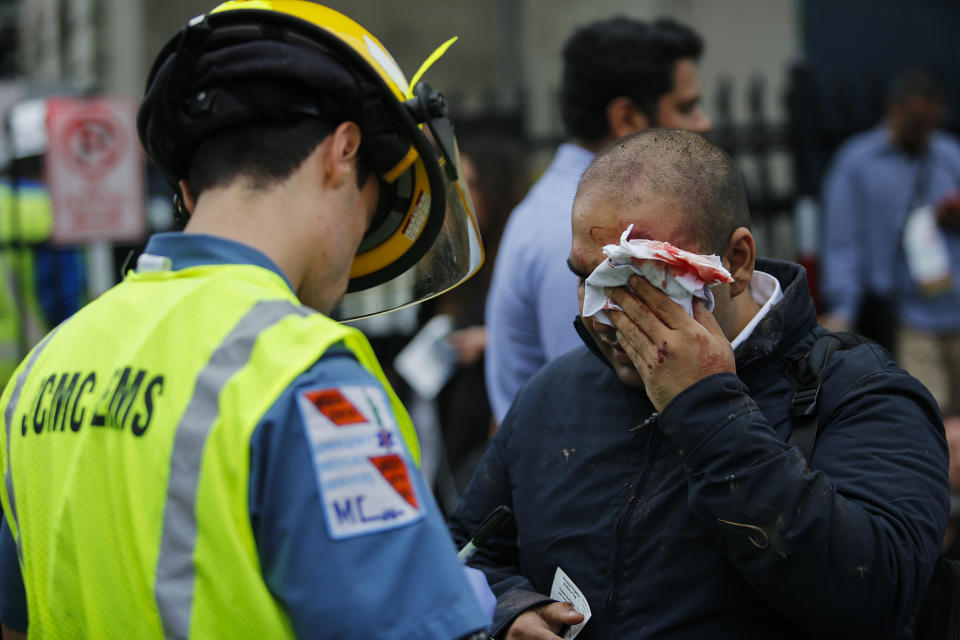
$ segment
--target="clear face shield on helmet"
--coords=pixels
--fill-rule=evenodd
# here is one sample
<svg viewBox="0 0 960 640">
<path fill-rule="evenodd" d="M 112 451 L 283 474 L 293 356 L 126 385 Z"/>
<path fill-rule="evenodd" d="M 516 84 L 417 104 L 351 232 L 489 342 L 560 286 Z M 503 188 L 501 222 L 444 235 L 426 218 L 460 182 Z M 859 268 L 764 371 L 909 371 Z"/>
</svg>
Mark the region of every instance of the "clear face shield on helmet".
<svg viewBox="0 0 960 640">
<path fill-rule="evenodd" d="M 425 121 L 433 145 L 421 131 L 416 132 L 412 144 L 421 157 L 388 187 L 396 203 L 411 203 L 411 213 L 403 221 L 398 214 L 393 222 L 374 224 L 361 245 L 351 273 L 351 284 L 341 302 L 330 315 L 337 320 L 351 320 L 391 311 L 429 299 L 455 287 L 476 273 L 482 265 L 484 256 L 478 225 L 461 163 L 458 146 L 441 95 L 422 82 L 414 89 L 414 97 L 406 103 L 416 120 Z M 369 283 L 364 274 L 376 253 L 389 259 L 391 252 L 384 246 L 396 241 L 400 235 L 423 245 L 407 249 L 403 257 L 387 265 L 395 272 L 381 282 Z"/>
</svg>

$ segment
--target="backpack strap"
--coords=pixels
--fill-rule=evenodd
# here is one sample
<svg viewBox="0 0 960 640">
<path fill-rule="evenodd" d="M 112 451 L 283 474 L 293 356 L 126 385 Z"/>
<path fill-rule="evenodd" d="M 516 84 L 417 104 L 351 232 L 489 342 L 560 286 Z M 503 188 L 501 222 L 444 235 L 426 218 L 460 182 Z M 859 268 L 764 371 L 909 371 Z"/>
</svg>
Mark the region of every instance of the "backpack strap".
<svg viewBox="0 0 960 640">
<path fill-rule="evenodd" d="M 831 356 L 839 349 L 846 349 L 865 342 L 864 338 L 849 332 L 825 333 L 819 337 L 808 352 L 788 358 L 785 367 L 785 372 L 793 392 L 790 404 L 790 414 L 793 426 L 788 442 L 801 450 L 808 462 L 810 462 L 820 428 L 818 417 L 820 392 L 824 369 Z"/>
</svg>

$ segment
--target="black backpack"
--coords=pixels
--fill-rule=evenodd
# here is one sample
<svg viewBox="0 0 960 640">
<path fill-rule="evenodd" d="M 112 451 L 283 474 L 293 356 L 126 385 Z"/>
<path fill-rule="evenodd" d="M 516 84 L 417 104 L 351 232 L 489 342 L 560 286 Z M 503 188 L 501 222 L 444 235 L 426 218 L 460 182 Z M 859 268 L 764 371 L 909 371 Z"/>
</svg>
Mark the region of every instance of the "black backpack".
<svg viewBox="0 0 960 640">
<path fill-rule="evenodd" d="M 869 341 L 856 334 L 841 331 L 820 336 L 808 352 L 788 359 L 786 367 L 786 373 L 793 393 L 790 408 L 793 430 L 789 438 L 789 443 L 798 447 L 809 462 L 821 427 L 818 420 L 820 389 L 826 364 L 833 353 L 839 349 L 847 349 Z M 913 630 L 916 640 L 960 640 L 960 561 L 939 557 L 933 576 L 914 618 Z"/>
</svg>

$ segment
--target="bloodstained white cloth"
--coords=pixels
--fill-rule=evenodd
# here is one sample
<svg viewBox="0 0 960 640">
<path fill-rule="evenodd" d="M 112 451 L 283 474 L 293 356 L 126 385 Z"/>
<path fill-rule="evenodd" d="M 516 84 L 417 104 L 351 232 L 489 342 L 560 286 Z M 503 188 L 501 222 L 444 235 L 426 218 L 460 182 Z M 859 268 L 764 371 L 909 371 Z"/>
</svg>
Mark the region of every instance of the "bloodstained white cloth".
<svg viewBox="0 0 960 640">
<path fill-rule="evenodd" d="M 603 247 L 603 252 L 607 257 L 586 279 L 582 314 L 584 318 L 593 316 L 604 324 L 613 325 L 604 313 L 605 309 L 620 309 L 604 292 L 605 287 L 625 286 L 631 274 L 639 274 L 693 315 L 693 297 L 701 298 L 708 311 L 712 311 L 715 302 L 709 287 L 719 284 L 733 282 L 731 275 L 722 265 L 721 259 L 715 255 L 700 255 L 685 251 L 665 242 L 641 239 L 627 239 L 634 225 L 630 225 L 621 236 L 619 245 L 611 244 Z"/>
</svg>

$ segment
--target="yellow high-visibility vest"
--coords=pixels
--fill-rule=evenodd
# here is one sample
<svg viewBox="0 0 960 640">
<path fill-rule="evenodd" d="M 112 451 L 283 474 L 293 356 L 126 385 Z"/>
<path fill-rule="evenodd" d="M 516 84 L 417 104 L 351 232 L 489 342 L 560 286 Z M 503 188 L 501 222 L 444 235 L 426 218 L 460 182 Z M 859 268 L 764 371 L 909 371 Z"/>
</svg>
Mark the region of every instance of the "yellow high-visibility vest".
<svg viewBox="0 0 960 640">
<path fill-rule="evenodd" d="M 411 420 L 389 386 L 364 335 L 301 305 L 280 275 L 254 265 L 221 265 L 135 273 L 59 326 L 29 353 L 0 400 L 5 436 L 0 442 L 0 467 L 4 475 L 0 496 L 17 544 L 26 591 L 31 638 L 292 637 L 289 618 L 269 592 L 262 577 L 249 516 L 249 444 L 256 425 L 287 387 L 333 344 L 342 342 L 386 388 L 397 422 L 415 460 L 419 457 Z"/>
</svg>

